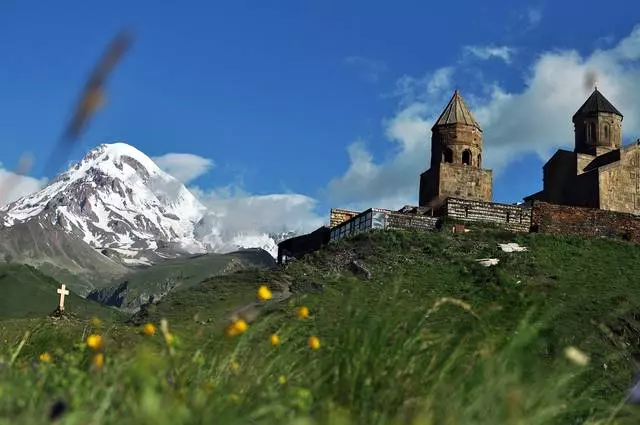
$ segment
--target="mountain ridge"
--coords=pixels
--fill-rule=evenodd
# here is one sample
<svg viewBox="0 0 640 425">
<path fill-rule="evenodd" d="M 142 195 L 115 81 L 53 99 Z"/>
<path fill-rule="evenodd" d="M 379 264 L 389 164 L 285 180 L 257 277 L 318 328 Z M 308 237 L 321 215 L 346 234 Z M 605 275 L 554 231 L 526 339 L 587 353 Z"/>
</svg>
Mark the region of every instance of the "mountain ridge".
<svg viewBox="0 0 640 425">
<path fill-rule="evenodd" d="M 135 270 L 174 259 L 186 258 L 195 254 L 225 253 L 254 248 L 264 249 L 273 257 L 277 257 L 277 243 L 297 233 L 285 231 L 271 234 L 255 232 L 231 234 L 221 227 L 216 211 L 210 211 L 179 181 L 164 171 L 144 153 L 133 146 L 122 142 L 99 145 L 91 150 L 79 161 L 53 179 L 39 191 L 22 197 L 0 208 L 0 261 L 28 264 L 39 268 L 59 280 L 67 282 L 72 289 L 82 295 L 106 286 Z"/>
</svg>

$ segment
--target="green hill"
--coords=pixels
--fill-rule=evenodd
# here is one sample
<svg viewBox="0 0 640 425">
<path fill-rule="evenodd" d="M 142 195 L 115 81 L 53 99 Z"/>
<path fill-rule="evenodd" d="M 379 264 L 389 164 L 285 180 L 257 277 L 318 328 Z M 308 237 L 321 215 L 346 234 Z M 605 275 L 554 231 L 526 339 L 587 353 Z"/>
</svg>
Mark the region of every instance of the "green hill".
<svg viewBox="0 0 640 425">
<path fill-rule="evenodd" d="M 177 259 L 166 260 L 146 268 L 134 271 L 118 279 L 116 285 L 96 289 L 89 293 L 88 298 L 106 305 L 117 307 L 123 311 L 136 312 L 141 306 L 153 300 L 158 301 L 171 291 L 177 291 L 193 286 L 213 276 L 222 275 L 241 270 L 257 268 L 262 269 L 274 267 L 276 262 L 269 253 L 260 249 L 249 249 L 223 254 L 209 254 Z"/>
<path fill-rule="evenodd" d="M 8 319 L 45 317 L 56 309 L 59 300 L 59 296 L 56 291 L 60 287 L 60 283 L 31 266 L 18 264 L 0 264 L 0 289 L 3 293 L 0 297 L 0 320 Z M 65 299 L 65 305 L 70 312 L 79 317 L 89 318 L 93 316 L 108 319 L 117 319 L 123 317 L 121 313 L 93 301 L 87 300 L 71 292 Z"/>
<path fill-rule="evenodd" d="M 75 407 L 67 415 L 68 422 L 176 424 L 197 423 L 326 424 L 631 424 L 640 422 L 639 410 L 622 402 L 633 378 L 639 353 L 640 246 L 616 240 L 567 238 L 536 234 L 516 235 L 489 228 L 472 227 L 470 233 L 388 231 L 369 232 L 331 245 L 306 258 L 272 270 L 245 271 L 211 278 L 184 290 L 172 292 L 156 304 L 137 313 L 131 320 L 135 327 L 114 324 L 104 331 L 107 362 L 102 373 L 86 374 L 88 353 L 70 348 L 81 337 L 84 325 L 69 329 L 53 343 L 53 325 L 42 322 L 19 354 L 16 366 L 45 350 L 61 350 L 55 367 L 46 369 L 48 378 L 42 382 L 40 368 L 26 374 L 17 367 L 0 368 L 0 393 L 12 394 L 11 402 L 0 397 L 0 415 L 15 423 L 37 423 L 50 402 L 60 397 Z M 140 336 L 138 325 L 167 318 L 176 342 L 166 346 L 161 336 Z M 224 338 L 222 330 L 233 311 L 250 322 L 247 331 L 233 339 Z M 256 287 L 268 282 L 277 298 L 292 289 L 293 296 L 281 302 L 254 303 Z M 23 331 L 34 323 L 5 329 L 3 337 L 17 345 Z M 516 242 L 529 249 L 524 252 L 503 253 L 498 243 Z M 572 347 L 586 354 L 588 362 L 582 364 L 564 352 Z M 307 320 L 296 319 L 295 308 L 304 305 L 312 312 Z M 315 351 L 306 346 L 309 336 L 317 336 L 322 347 Z M 483 258 L 499 258 L 497 266 L 484 267 L 475 260 Z M 280 347 L 271 347 L 268 339 L 273 332 L 280 336 Z M 357 272 L 354 261 L 371 272 L 369 278 Z"/>
</svg>

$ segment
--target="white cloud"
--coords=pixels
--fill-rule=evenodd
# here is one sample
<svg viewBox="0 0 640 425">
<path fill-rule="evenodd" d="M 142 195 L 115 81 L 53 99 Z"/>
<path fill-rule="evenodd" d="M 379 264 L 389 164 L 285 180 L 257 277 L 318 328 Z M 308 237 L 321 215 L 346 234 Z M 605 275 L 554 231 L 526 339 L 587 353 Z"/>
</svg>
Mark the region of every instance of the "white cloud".
<svg viewBox="0 0 640 425">
<path fill-rule="evenodd" d="M 185 153 L 170 153 L 163 155 L 151 159 L 163 170 L 185 184 L 186 184 L 207 173 L 214 165 L 211 159 L 204 158 L 197 155 Z"/>
<path fill-rule="evenodd" d="M 40 190 L 46 183 L 48 179 L 38 179 L 13 172 L 2 168 L 0 163 L 0 206 L 3 206 L 16 200 L 23 196 L 25 196 Z"/>
<path fill-rule="evenodd" d="M 500 46 L 491 45 L 487 46 L 465 46 L 463 49 L 463 54 L 473 56 L 480 59 L 485 60 L 496 58 L 503 60 L 507 64 L 511 63 L 512 57 L 515 53 L 515 49 L 511 47 L 505 46 Z"/>
<path fill-rule="evenodd" d="M 370 82 L 377 82 L 382 74 L 387 71 L 387 65 L 383 62 L 375 60 L 369 59 L 359 56 L 352 56 L 345 58 L 345 62 L 350 65 L 361 67 L 363 70 L 365 79 Z"/>
<path fill-rule="evenodd" d="M 267 233 L 281 233 L 292 231 L 303 233 L 313 230 L 328 222 L 328 217 L 321 217 L 316 213 L 317 201 L 305 195 L 288 193 L 261 195 L 251 195 L 238 187 L 232 185 L 207 191 L 194 187 L 188 188 L 210 211 L 203 221 L 203 225 L 199 230 L 198 236 L 204 237 L 204 241 L 208 242 L 221 249 L 239 236 L 257 236 Z"/>
<path fill-rule="evenodd" d="M 585 84 L 595 71 L 599 90 L 624 114 L 623 133 L 627 140 L 640 137 L 640 99 L 637 95 L 637 89 L 640 85 L 640 24 L 629 35 L 607 50 L 599 49 L 584 57 L 574 50 L 544 52 L 537 57 L 525 79 L 523 90 L 509 91 L 497 83 L 491 83 L 479 93 L 467 92 L 462 93 L 484 130 L 484 165 L 494 169 L 494 177 L 498 177 L 508 163 L 526 153 L 535 153 L 545 161 L 556 148 L 571 148 L 573 143 L 573 128 L 571 117 L 586 99 L 593 87 L 585 88 Z M 332 180 L 327 187 L 326 196 L 333 204 L 346 205 L 353 204 L 391 208 L 399 208 L 408 200 L 415 205 L 417 198 L 419 173 L 428 168 L 430 153 L 430 128 L 452 94 L 452 72 L 463 71 L 443 68 L 420 78 L 404 77 L 399 81 L 395 94 L 401 96 L 398 113 L 382 122 L 386 133 L 396 152 L 392 158 L 381 161 L 375 160 L 362 141 L 355 142 L 348 149 L 351 164 L 345 174 Z"/>
<path fill-rule="evenodd" d="M 448 90 L 452 85 L 452 78 L 454 71 L 454 67 L 443 67 L 427 73 L 420 77 L 403 76 L 396 81 L 396 86 L 391 96 L 400 98 L 400 106 L 409 105 L 417 101 L 423 101 L 431 97 L 441 95 L 443 91 Z"/>
</svg>

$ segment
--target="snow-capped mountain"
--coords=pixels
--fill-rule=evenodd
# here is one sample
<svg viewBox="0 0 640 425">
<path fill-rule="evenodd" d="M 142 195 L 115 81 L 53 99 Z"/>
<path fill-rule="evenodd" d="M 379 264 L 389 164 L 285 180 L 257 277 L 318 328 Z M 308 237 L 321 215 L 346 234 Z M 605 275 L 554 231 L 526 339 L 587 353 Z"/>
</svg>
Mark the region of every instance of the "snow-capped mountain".
<svg viewBox="0 0 640 425">
<path fill-rule="evenodd" d="M 174 252 L 193 253 L 212 252 L 228 252 L 245 248 L 263 248 L 275 257 L 277 253 L 277 243 L 293 234 L 276 235 L 252 233 L 230 234 L 222 228 L 220 219 L 215 211 L 208 211 L 182 183 L 160 169 L 147 155 L 125 143 L 102 144 L 92 150 L 80 161 L 52 181 L 40 191 L 22 198 L 0 209 L 0 226 L 6 228 L 27 223 L 37 223 L 42 228 L 59 229 L 80 239 L 95 249 L 104 250 L 109 247 L 111 252 L 124 256 L 119 263 L 131 265 L 152 262 L 149 252 L 159 253 Z M 139 261 L 140 257 L 139 252 L 145 252 L 146 257 Z"/>
<path fill-rule="evenodd" d="M 193 238 L 194 226 L 205 212 L 205 207 L 177 180 L 160 169 L 153 161 L 140 151 L 125 143 L 102 144 L 89 152 L 82 160 L 60 175 L 40 191 L 11 203 L 0 210 L 0 219 L 5 227 L 32 220 L 45 221 L 79 237 L 94 248 L 115 248 L 156 249 L 172 243 L 176 248 L 204 252 L 204 246 Z"/>
</svg>

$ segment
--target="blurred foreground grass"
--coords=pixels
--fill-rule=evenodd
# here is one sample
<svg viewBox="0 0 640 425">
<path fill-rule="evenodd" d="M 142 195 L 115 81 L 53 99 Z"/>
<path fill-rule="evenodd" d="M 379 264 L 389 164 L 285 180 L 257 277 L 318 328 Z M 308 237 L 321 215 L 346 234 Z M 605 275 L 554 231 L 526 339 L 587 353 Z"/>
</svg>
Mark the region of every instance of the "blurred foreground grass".
<svg viewBox="0 0 640 425">
<path fill-rule="evenodd" d="M 443 299 L 434 305 L 408 310 L 395 306 L 387 294 L 362 306 L 355 289 L 344 302 L 343 321 L 325 320 L 312 310 L 308 319 L 296 318 L 294 304 L 268 317 L 230 339 L 220 331 L 204 336 L 188 347 L 168 326 L 169 337 L 157 326 L 137 329 L 80 323 L 60 333 L 59 324 L 38 323 L 28 337 L 30 344 L 9 344 L 0 369 L 0 414 L 6 423 L 45 423 L 55 401 L 62 401 L 66 409 L 60 417 L 60 424 L 180 424 L 203 423 L 245 424 L 525 424 L 576 423 L 606 418 L 620 407 L 590 398 L 589 389 L 577 390 L 574 383 L 587 366 L 562 356 L 544 359 L 539 356 L 538 327 L 523 316 L 512 335 L 486 333 L 484 320 L 455 299 Z M 92 350 L 89 335 L 100 335 L 105 342 Z M 312 349 L 307 342 L 314 335 L 320 342 L 319 349 Z M 278 335 L 279 344 L 274 346 L 271 335 Z M 104 364 L 94 361 L 103 354 Z M 626 415 L 624 410 L 617 413 L 618 419 Z"/>
<path fill-rule="evenodd" d="M 520 241 L 532 247 L 531 252 L 505 255 L 500 267 L 483 268 L 467 260 L 508 235 L 496 234 L 453 239 L 443 235 L 394 234 L 362 236 L 331 248 L 328 252 L 291 266 L 287 272 L 294 276 L 324 275 L 322 293 L 300 293 L 228 338 L 219 322 L 179 321 L 175 308 L 167 329 L 162 331 L 159 316 L 148 316 L 153 325 L 133 327 L 115 323 L 40 320 L 1 323 L 0 337 L 4 341 L 0 369 L 0 424 L 46 424 L 53 405 L 62 410 L 57 423 L 64 424 L 339 424 L 640 424 L 640 411 L 624 402 L 626 389 L 631 385 L 632 363 L 628 345 L 619 347 L 595 333 L 586 316 L 605 318 L 597 308 L 612 312 L 610 305 L 591 300 L 615 297 L 616 284 L 609 283 L 606 293 L 594 294 L 595 285 L 576 286 L 575 276 L 598 274 L 589 268 L 603 268 L 597 261 L 566 265 L 563 256 L 579 257 L 582 241 L 535 237 Z M 329 255 L 359 244 L 366 247 L 367 257 L 377 278 L 365 281 L 343 273 L 328 273 L 321 265 Z M 589 259 L 600 249 L 613 257 L 624 251 L 632 260 L 638 253 L 620 242 L 590 242 Z M 553 269 L 555 287 L 545 292 L 539 288 Z M 302 318 L 296 314 L 300 306 L 308 306 L 310 315 Z M 623 285 L 619 276 L 617 285 L 628 295 L 636 292 Z M 200 303 L 208 303 L 206 293 L 198 292 Z M 254 294 L 262 282 L 254 282 Z M 567 288 L 575 288 L 568 298 Z"/>
</svg>

